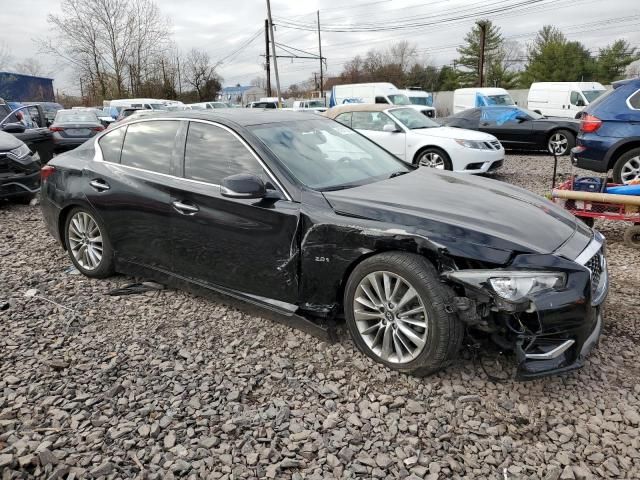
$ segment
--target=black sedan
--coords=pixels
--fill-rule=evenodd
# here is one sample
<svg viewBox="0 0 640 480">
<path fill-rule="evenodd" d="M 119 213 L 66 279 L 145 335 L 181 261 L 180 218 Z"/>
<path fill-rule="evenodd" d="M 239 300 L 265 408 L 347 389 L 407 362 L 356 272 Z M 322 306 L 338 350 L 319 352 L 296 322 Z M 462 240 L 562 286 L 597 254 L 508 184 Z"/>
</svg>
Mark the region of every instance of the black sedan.
<svg viewBox="0 0 640 480">
<path fill-rule="evenodd" d="M 59 110 L 56 114 L 54 122 L 49 129 L 53 134 L 53 140 L 56 152 L 60 152 L 75 148 L 105 129 L 103 125 L 94 112 L 82 110 Z"/>
<path fill-rule="evenodd" d="M 38 191 L 40 186 L 40 173 L 41 163 L 38 153 L 32 153 L 28 146 L 24 142 L 5 132 L 0 132 L 0 200 L 4 199 L 8 199 L 22 203 L 28 203 L 35 195 Z"/>
<path fill-rule="evenodd" d="M 441 120 L 442 125 L 481 131 L 494 135 L 504 145 L 505 149 L 555 151 L 559 155 L 568 155 L 571 149 L 575 146 L 580 124 L 579 120 L 559 118 L 549 118 L 532 111 L 513 106 L 491 106 L 465 110 Z"/>
<path fill-rule="evenodd" d="M 104 277 L 120 271 L 178 286 L 195 286 L 231 296 L 288 316 L 300 316 L 319 322 L 344 316 L 355 344 L 373 359 L 399 371 L 421 375 L 438 371 L 456 357 L 466 331 L 514 349 L 523 378 L 578 368 L 599 337 L 602 327 L 600 308 L 608 289 L 602 236 L 550 202 L 524 190 L 488 179 L 409 166 L 356 132 L 336 122 L 307 113 L 246 109 L 234 110 L 166 112 L 124 122 L 73 151 L 59 156 L 43 168 L 42 209 L 49 231 L 69 253 L 70 259 L 85 276 Z"/>
</svg>

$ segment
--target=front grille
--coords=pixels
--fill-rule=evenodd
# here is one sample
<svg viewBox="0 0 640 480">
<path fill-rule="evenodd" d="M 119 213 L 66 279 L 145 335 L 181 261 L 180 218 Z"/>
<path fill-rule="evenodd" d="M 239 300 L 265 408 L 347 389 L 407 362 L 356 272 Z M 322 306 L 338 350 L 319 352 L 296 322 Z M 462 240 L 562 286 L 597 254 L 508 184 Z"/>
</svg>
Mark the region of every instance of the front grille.
<svg viewBox="0 0 640 480">
<path fill-rule="evenodd" d="M 590 259 L 586 262 L 584 266 L 590 270 L 591 274 L 591 293 L 595 296 L 597 292 L 603 270 L 602 252 L 600 250 Z"/>
</svg>

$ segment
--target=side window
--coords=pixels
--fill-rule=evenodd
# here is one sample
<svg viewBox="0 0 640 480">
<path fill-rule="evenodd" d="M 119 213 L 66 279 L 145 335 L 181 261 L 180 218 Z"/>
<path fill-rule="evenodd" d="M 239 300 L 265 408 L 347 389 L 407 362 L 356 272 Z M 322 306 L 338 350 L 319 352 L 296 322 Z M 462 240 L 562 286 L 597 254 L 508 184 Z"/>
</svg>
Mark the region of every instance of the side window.
<svg viewBox="0 0 640 480">
<path fill-rule="evenodd" d="M 361 111 L 352 113 L 352 128 L 373 131 L 384 131 L 384 125 L 389 124 L 395 128 L 395 124 L 387 115 L 382 112 L 364 112 Z"/>
<path fill-rule="evenodd" d="M 574 91 L 573 90 L 570 94 L 570 103 L 573 105 L 577 105 L 579 96 L 578 92 Z"/>
<path fill-rule="evenodd" d="M 638 90 L 628 98 L 627 102 L 630 107 L 635 110 L 640 110 L 640 90 Z"/>
<path fill-rule="evenodd" d="M 121 164 L 164 174 L 171 174 L 171 158 L 179 125 L 179 121 L 146 121 L 128 125 L 121 156 Z"/>
<path fill-rule="evenodd" d="M 116 163 L 120 163 L 121 152 L 127 128 L 125 125 L 124 127 L 116 129 L 106 134 L 98 141 L 102 154 L 103 160 L 107 162 Z"/>
<path fill-rule="evenodd" d="M 225 177 L 241 173 L 252 173 L 265 179 L 263 168 L 244 144 L 239 141 L 235 136 L 223 129 L 213 125 L 190 121 L 185 150 L 185 178 L 220 185 Z"/>
<path fill-rule="evenodd" d="M 381 96 L 377 96 L 376 98 L 375 96 L 375 103 L 378 104 L 387 104 L 389 103 L 385 97 Z"/>
<path fill-rule="evenodd" d="M 347 126 L 351 127 L 352 117 L 352 113 L 350 112 L 346 112 L 344 113 L 339 115 L 334 119 L 337 121 Z"/>
</svg>

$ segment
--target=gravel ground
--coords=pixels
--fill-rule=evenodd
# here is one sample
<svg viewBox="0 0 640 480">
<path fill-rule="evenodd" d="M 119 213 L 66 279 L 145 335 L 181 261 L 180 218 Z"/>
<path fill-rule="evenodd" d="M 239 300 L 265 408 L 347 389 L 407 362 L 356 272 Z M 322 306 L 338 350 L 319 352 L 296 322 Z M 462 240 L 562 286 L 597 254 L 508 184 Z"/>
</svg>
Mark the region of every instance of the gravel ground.
<svg viewBox="0 0 640 480">
<path fill-rule="evenodd" d="M 638 317 L 640 311 L 638 254 L 622 244 L 623 224 L 596 223 L 608 240 L 611 288 L 606 310 L 606 327 L 601 342 L 582 370 L 563 376 L 523 383 L 491 381 L 469 354 L 443 373 L 420 380 L 389 371 L 359 353 L 343 331 L 337 344 L 325 344 L 304 333 L 183 292 L 166 290 L 125 297 L 108 297 L 104 293 L 131 280 L 123 276 L 97 281 L 64 272 L 71 262 L 45 230 L 38 207 L 0 204 L 0 479 L 21 478 L 249 478 L 320 479 L 326 478 L 535 479 L 640 478 L 640 383 Z M 548 192 L 552 162 L 547 156 L 508 156 L 505 168 L 495 177 L 543 193 Z M 496 375 L 512 372 L 513 360 L 494 354 L 482 359 L 487 370 Z M 569 162 L 561 161 L 560 172 L 569 172 Z"/>
</svg>

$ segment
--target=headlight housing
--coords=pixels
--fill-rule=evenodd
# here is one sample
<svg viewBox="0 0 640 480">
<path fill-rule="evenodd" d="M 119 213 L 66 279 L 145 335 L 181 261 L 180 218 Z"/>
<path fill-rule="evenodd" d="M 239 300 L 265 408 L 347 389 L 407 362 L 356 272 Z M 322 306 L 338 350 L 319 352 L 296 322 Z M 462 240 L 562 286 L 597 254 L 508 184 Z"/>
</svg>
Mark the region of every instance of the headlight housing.
<svg viewBox="0 0 640 480">
<path fill-rule="evenodd" d="M 462 146 L 462 147 L 474 149 L 485 150 L 491 150 L 491 149 L 485 142 L 472 140 L 459 139 L 455 139 L 455 142 Z"/>
<path fill-rule="evenodd" d="M 21 159 L 31 154 L 29 147 L 25 144 L 24 143 L 18 147 L 14 149 L 9 151 L 9 154 L 17 159 Z"/>
<path fill-rule="evenodd" d="M 566 274 L 561 272 L 535 271 L 484 270 L 462 270 L 450 273 L 448 277 L 471 286 L 488 291 L 494 295 L 510 302 L 517 303 L 527 298 L 531 295 L 546 290 L 560 290 L 566 286 Z"/>
</svg>

